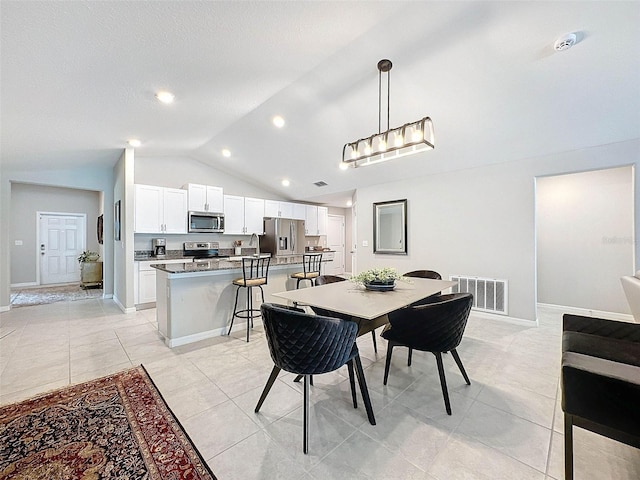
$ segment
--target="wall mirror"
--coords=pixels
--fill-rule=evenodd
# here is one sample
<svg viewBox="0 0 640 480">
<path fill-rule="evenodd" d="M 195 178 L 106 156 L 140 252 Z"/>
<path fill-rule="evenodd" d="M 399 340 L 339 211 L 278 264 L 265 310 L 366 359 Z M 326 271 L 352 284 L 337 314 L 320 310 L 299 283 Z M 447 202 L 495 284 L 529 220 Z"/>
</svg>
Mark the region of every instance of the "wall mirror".
<svg viewBox="0 0 640 480">
<path fill-rule="evenodd" d="M 374 253 L 383 254 L 407 254 L 407 199 L 374 203 L 374 217 L 373 221 L 374 231 Z"/>
</svg>

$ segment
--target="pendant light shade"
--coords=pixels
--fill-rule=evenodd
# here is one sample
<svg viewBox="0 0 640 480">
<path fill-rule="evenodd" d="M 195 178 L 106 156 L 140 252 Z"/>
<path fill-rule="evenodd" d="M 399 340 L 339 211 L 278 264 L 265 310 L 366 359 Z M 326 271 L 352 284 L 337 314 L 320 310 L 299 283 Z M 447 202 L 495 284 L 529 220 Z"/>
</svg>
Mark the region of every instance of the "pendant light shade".
<svg viewBox="0 0 640 480">
<path fill-rule="evenodd" d="M 343 148 L 342 163 L 348 166 L 366 166 L 430 150 L 434 148 L 434 134 L 433 123 L 429 117 L 425 117 L 417 121 L 407 123 L 399 127 L 389 128 L 390 71 L 392 67 L 391 61 L 384 59 L 378 62 L 379 78 L 379 133 L 345 144 Z M 382 73 L 387 73 L 387 130 L 382 131 Z"/>
</svg>

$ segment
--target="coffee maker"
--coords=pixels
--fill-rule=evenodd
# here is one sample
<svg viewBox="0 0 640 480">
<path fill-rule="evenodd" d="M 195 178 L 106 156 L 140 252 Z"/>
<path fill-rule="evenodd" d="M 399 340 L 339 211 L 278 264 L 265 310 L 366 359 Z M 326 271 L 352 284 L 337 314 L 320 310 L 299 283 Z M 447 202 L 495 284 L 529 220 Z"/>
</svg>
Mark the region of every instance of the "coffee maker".
<svg viewBox="0 0 640 480">
<path fill-rule="evenodd" d="M 157 257 L 164 257 L 166 254 L 166 238 L 153 238 L 152 241 L 152 256 Z"/>
</svg>

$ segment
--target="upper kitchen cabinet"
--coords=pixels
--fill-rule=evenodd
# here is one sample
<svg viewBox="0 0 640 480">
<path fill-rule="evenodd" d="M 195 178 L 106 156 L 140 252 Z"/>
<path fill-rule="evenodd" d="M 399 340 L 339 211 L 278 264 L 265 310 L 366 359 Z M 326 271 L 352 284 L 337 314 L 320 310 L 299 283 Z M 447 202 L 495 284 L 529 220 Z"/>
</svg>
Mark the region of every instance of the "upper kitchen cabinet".
<svg viewBox="0 0 640 480">
<path fill-rule="evenodd" d="M 328 208 L 326 207 L 318 206 L 318 235 L 327 235 L 328 223 Z"/>
<path fill-rule="evenodd" d="M 228 195 L 224 195 L 224 205 L 225 225 L 224 234 L 249 235 L 253 233 L 262 234 L 264 229 L 263 218 L 265 215 L 265 200 L 256 198 L 245 197 Z"/>
<path fill-rule="evenodd" d="M 177 189 L 154 186 L 135 184 L 135 210 L 134 229 L 135 233 L 149 233 L 180 234 L 187 233 L 187 190 Z"/>
<path fill-rule="evenodd" d="M 294 203 L 293 206 L 293 214 L 292 218 L 296 220 L 305 220 L 306 218 L 306 205 L 304 204 L 300 204 Z"/>
<path fill-rule="evenodd" d="M 191 211 L 223 213 L 223 188 L 220 187 L 196 184 L 188 184 L 182 187 L 188 191 L 188 210 Z"/>
<path fill-rule="evenodd" d="M 318 236 L 327 234 L 328 214 L 328 208 L 314 205 L 305 205 L 305 236 Z"/>
</svg>

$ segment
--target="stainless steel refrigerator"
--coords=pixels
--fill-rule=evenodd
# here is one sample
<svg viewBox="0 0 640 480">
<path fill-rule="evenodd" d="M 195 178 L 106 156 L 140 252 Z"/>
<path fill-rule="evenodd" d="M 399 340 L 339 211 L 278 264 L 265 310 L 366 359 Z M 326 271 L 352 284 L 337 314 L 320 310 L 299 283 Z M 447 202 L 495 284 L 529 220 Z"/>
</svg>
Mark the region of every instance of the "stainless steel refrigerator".
<svg viewBox="0 0 640 480">
<path fill-rule="evenodd" d="M 269 218 L 264 220 L 264 228 L 265 234 L 261 237 L 260 244 L 261 252 L 270 253 L 274 256 L 279 256 L 299 254 L 304 254 L 305 245 L 305 226 L 303 220 L 296 220 L 277 218 Z"/>
</svg>

